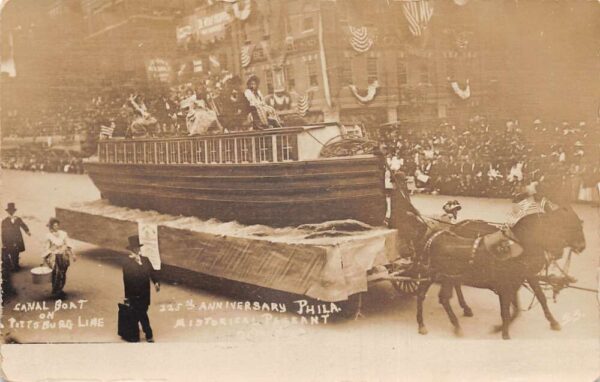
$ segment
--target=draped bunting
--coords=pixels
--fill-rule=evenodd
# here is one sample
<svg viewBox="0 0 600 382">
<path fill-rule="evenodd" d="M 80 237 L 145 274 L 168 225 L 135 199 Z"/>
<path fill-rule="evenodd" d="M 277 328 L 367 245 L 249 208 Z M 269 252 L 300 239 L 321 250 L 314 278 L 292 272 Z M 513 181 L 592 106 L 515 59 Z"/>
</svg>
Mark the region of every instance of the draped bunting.
<svg viewBox="0 0 600 382">
<path fill-rule="evenodd" d="M 245 44 L 241 49 L 241 65 L 243 68 L 247 67 L 250 63 L 252 58 L 252 54 L 253 46 L 249 44 Z"/>
<path fill-rule="evenodd" d="M 367 94 L 364 96 L 360 95 L 355 85 L 348 85 L 351 90 L 353 94 L 357 99 L 359 102 L 364 103 L 368 103 L 372 101 L 375 97 L 377 93 L 377 89 L 379 88 L 379 84 L 378 81 L 375 81 L 367 87 Z"/>
<path fill-rule="evenodd" d="M 272 94 L 267 97 L 267 103 L 276 110 L 279 111 L 285 110 L 289 110 L 291 105 L 291 100 L 289 95 L 285 92 L 279 95 L 277 94 Z"/>
<path fill-rule="evenodd" d="M 373 38 L 369 37 L 367 28 L 363 26 L 361 27 L 357 27 L 349 26 L 349 30 L 351 35 L 350 43 L 354 50 L 360 53 L 367 52 L 373 45 Z"/>
<path fill-rule="evenodd" d="M 296 104 L 297 111 L 300 116 L 305 116 L 309 109 L 310 109 L 312 100 L 312 93 L 318 89 L 316 87 L 312 87 L 308 89 L 307 89 L 305 93 L 303 95 L 299 95 L 297 101 L 297 106 Z"/>
<path fill-rule="evenodd" d="M 251 10 L 251 0 L 239 0 L 233 4 L 233 8 L 234 16 L 238 19 L 243 21 L 247 19 L 249 17 Z M 244 4 L 243 5 L 240 9 L 240 3 Z"/>
<path fill-rule="evenodd" d="M 465 100 L 469 98 L 471 94 L 470 89 L 469 81 L 467 78 L 466 82 L 466 86 L 464 90 L 459 87 L 458 82 L 455 81 L 451 82 L 451 86 L 456 95 L 462 99 Z"/>
<path fill-rule="evenodd" d="M 407 0 L 402 3 L 403 12 L 409 24 L 409 31 L 415 36 L 421 36 L 423 31 L 426 27 L 433 14 L 433 4 L 428 0 L 421 0 L 417 1 L 413 0 Z"/>
</svg>

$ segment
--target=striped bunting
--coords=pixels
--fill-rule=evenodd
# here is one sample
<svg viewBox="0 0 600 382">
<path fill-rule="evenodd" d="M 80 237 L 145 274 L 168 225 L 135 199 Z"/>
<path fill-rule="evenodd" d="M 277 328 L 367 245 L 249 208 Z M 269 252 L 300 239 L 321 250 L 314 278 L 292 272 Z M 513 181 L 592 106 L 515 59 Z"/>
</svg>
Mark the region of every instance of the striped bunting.
<svg viewBox="0 0 600 382">
<path fill-rule="evenodd" d="M 433 6 L 429 0 L 404 0 L 402 5 L 404 14 L 409 24 L 409 31 L 415 36 L 421 36 L 433 14 Z"/>
</svg>

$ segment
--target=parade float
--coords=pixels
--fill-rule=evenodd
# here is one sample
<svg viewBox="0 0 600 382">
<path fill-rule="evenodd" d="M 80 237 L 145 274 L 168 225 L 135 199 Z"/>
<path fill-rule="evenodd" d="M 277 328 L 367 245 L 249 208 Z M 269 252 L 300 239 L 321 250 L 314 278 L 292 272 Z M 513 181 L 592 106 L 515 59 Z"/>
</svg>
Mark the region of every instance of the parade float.
<svg viewBox="0 0 600 382">
<path fill-rule="evenodd" d="M 383 227 L 386 210 L 384 187 L 384 165 L 381 158 L 373 154 L 373 147 L 336 122 L 314 125 L 197 136 L 136 139 L 106 139 L 99 142 L 98 157 L 85 164 L 88 174 L 101 192 L 102 201 L 56 209 L 57 216 L 72 238 L 122 252 L 128 236 L 139 234 L 147 255 L 157 267 L 164 264 L 212 276 L 328 301 L 340 301 L 367 289 L 367 281 L 386 278 L 400 256 L 403 245 L 396 231 Z M 402 290 L 403 280 L 395 283 Z"/>
</svg>

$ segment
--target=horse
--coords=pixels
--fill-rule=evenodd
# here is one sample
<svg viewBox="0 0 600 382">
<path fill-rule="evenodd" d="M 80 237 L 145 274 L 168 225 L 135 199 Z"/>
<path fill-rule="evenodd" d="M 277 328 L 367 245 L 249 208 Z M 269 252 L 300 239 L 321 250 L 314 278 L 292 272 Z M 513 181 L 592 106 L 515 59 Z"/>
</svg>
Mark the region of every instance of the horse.
<svg viewBox="0 0 600 382">
<path fill-rule="evenodd" d="M 565 245 L 565 232 L 580 230 L 580 222 L 577 218 L 577 226 L 573 227 L 574 223 L 564 209 L 558 209 L 547 213 L 524 216 L 514 227 L 508 235 L 523 248 L 523 253 L 516 258 L 499 259 L 495 253 L 484 245 L 485 240 L 481 237 L 476 239 L 464 238 L 446 229 L 431 234 L 426 225 L 419 216 L 410 213 L 406 215 L 412 218 L 418 235 L 412 239 L 417 244 L 419 268 L 423 276 L 427 276 L 427 280 L 420 283 L 417 293 L 417 320 L 420 334 L 426 334 L 427 330 L 423 321 L 423 303 L 429 287 L 435 282 L 441 283 L 439 299 L 456 331 L 460 335 L 461 328 L 449 302 L 452 295 L 452 288 L 457 284 L 463 284 L 494 291 L 499 297 L 502 322 L 502 338 L 509 340 L 510 306 L 516 293 L 526 278 L 541 271 L 545 263 L 545 251 L 549 252 L 556 256 L 561 253 Z"/>
<path fill-rule="evenodd" d="M 586 243 L 581 221 L 573 209 L 569 206 L 562 207 L 547 203 L 547 208 L 554 209 L 561 208 L 570 223 L 569 225 L 570 229 L 564 232 L 567 246 L 571 248 L 574 252 L 579 253 L 585 249 Z M 450 226 L 449 229 L 460 236 L 475 239 L 480 236 L 493 233 L 499 229 L 495 226 L 482 220 L 465 220 Z M 551 313 L 547 303 L 547 300 L 540 285 L 537 274 L 528 275 L 525 280 L 530 287 L 540 304 L 552 330 L 560 330 L 561 326 Z M 456 284 L 455 288 L 460 305 L 464 312 L 464 316 L 472 316 L 473 314 L 471 309 L 467 304 L 462 293 L 460 284 Z M 517 295 L 514 295 L 513 304 L 515 311 L 511 316 L 511 320 L 517 317 L 520 309 Z"/>
</svg>

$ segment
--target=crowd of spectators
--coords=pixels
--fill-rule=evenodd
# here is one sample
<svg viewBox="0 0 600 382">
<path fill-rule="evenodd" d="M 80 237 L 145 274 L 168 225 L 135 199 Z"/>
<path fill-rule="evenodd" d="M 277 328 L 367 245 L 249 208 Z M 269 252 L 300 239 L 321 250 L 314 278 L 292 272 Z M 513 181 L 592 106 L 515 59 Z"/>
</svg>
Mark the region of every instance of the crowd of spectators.
<svg viewBox="0 0 600 382">
<path fill-rule="evenodd" d="M 452 195 L 499 197 L 510 197 L 521 191 L 524 186 L 534 181 L 544 181 L 564 187 L 572 187 L 571 198 L 582 198 L 578 193 L 583 189 L 594 187 L 600 180 L 599 132 L 597 127 L 588 126 L 585 122 L 549 124 L 537 119 L 525 126 L 516 121 L 511 121 L 493 124 L 480 117 L 474 117 L 466 125 L 458 126 L 445 123 L 434 128 L 383 128 L 379 134 L 391 171 L 401 171 L 414 181 L 414 188 L 419 191 Z"/>
<path fill-rule="evenodd" d="M 38 149 L 29 149 L 22 148 L 14 149 L 4 150 L 0 162 L 1 168 L 6 169 L 12 169 L 30 171 L 53 172 L 58 172 L 82 174 L 84 171 L 82 158 L 78 155 L 64 150 Z"/>
</svg>

